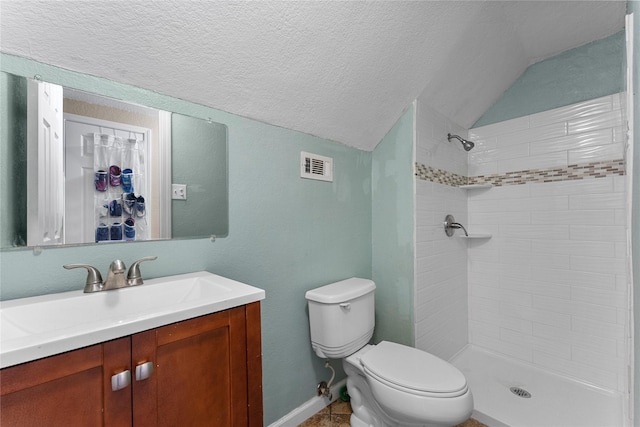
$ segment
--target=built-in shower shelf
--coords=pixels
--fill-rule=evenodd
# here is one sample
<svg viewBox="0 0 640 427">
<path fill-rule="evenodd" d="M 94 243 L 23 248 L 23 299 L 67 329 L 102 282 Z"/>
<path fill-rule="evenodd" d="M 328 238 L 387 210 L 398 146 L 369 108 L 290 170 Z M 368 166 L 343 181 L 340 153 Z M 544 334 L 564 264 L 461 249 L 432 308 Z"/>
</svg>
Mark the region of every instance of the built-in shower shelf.
<svg viewBox="0 0 640 427">
<path fill-rule="evenodd" d="M 463 185 L 459 186 L 459 188 L 467 190 L 480 189 L 490 188 L 494 185 L 490 184 L 470 184 L 468 185 Z"/>
<path fill-rule="evenodd" d="M 489 239 L 493 236 L 490 234 L 483 234 L 480 233 L 476 234 L 470 234 L 467 236 L 463 235 L 459 235 L 457 236 L 463 239 Z"/>
</svg>

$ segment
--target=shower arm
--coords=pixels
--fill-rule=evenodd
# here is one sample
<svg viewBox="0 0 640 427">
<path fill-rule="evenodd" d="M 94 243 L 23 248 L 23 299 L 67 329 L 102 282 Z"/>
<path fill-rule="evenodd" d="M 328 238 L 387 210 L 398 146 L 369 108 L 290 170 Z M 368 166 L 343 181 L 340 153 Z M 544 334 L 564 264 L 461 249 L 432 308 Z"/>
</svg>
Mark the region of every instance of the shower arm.
<svg viewBox="0 0 640 427">
<path fill-rule="evenodd" d="M 447 136 L 447 138 L 449 141 L 453 138 L 454 138 L 460 141 L 460 142 L 464 142 L 465 140 L 461 137 L 457 135 L 453 135 L 449 133 Z"/>
</svg>

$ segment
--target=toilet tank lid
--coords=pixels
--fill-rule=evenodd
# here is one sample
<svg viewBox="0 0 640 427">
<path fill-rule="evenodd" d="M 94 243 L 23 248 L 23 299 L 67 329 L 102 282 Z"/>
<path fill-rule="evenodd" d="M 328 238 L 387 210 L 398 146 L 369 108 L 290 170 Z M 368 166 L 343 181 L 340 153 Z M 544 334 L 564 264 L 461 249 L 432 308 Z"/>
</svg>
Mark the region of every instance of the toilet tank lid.
<svg viewBox="0 0 640 427">
<path fill-rule="evenodd" d="M 352 278 L 329 284 L 306 292 L 305 297 L 308 301 L 312 301 L 327 304 L 334 304 L 349 301 L 372 292 L 375 290 L 375 284 L 372 280 L 359 278 Z"/>
</svg>

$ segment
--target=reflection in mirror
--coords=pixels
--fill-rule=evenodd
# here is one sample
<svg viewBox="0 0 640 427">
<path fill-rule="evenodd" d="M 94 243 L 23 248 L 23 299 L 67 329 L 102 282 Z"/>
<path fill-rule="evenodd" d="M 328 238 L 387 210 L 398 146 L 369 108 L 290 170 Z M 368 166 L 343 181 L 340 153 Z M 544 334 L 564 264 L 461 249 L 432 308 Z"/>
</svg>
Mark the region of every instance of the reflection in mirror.
<svg viewBox="0 0 640 427">
<path fill-rule="evenodd" d="M 5 73 L 0 73 L 1 105 L 2 176 L 0 228 L 1 248 L 95 243 L 100 244 L 157 239 L 226 236 L 228 231 L 227 149 L 227 127 L 222 124 L 125 102 Z"/>
<path fill-rule="evenodd" d="M 172 187 L 185 185 L 177 188 L 172 201 L 171 210 L 172 215 L 171 228 L 173 238 L 189 237 L 195 235 L 203 236 L 212 234 L 210 230 L 224 230 L 226 235 L 228 221 L 227 164 L 226 144 L 201 143 L 210 139 L 226 141 L 227 126 L 217 123 L 198 119 L 173 112 L 171 121 L 172 159 Z"/>
</svg>

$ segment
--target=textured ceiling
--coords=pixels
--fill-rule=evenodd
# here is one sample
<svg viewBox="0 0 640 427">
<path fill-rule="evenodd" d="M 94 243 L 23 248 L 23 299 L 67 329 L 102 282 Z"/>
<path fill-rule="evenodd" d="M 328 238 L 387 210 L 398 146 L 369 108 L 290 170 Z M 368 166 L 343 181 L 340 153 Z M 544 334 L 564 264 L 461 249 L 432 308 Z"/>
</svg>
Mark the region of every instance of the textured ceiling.
<svg viewBox="0 0 640 427">
<path fill-rule="evenodd" d="M 373 150 L 413 100 L 423 93 L 433 107 L 464 127 L 472 125 L 501 95 L 531 63 L 614 33 L 624 28 L 625 1 L 301 1 L 267 1 L 251 2 L 167 0 L 161 1 L 100 1 L 0 1 L 0 49 L 4 52 L 130 84 L 199 103 L 275 125 L 308 133 L 366 150 Z"/>
</svg>

